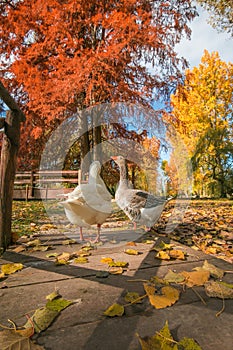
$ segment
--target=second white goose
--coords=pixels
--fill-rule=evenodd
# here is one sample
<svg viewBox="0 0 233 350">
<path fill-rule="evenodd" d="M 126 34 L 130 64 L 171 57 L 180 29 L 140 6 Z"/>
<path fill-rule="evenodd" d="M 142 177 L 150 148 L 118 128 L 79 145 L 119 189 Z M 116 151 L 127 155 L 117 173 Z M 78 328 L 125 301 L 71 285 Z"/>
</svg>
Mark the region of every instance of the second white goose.
<svg viewBox="0 0 233 350">
<path fill-rule="evenodd" d="M 115 194 L 115 200 L 118 205 L 125 213 L 134 224 L 144 225 L 149 229 L 157 222 L 160 216 L 167 201 L 165 198 L 159 197 L 145 191 L 136 189 L 132 189 L 128 187 L 128 180 L 127 175 L 126 164 L 125 159 L 121 156 L 114 156 L 116 157 L 111 157 L 119 167 L 120 171 L 120 182 Z"/>
</svg>

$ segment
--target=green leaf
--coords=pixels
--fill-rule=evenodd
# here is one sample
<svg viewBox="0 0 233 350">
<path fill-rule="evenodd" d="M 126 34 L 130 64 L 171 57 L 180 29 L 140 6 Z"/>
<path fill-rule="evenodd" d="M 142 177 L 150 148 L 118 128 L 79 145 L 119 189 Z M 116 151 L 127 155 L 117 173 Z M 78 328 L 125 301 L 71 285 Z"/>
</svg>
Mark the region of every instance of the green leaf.
<svg viewBox="0 0 233 350">
<path fill-rule="evenodd" d="M 46 307 L 42 307 L 44 308 L 37 309 L 30 319 L 24 326 L 24 328 L 28 328 L 32 326 L 31 323 L 32 321 L 33 323 L 35 332 L 38 333 L 48 328 L 50 325 L 59 314 L 59 312 L 58 311 L 50 310 Z"/>
<path fill-rule="evenodd" d="M 46 299 L 51 301 L 57 298 L 60 298 L 62 296 L 58 293 L 59 292 L 55 290 L 55 291 L 46 296 Z"/>
<path fill-rule="evenodd" d="M 50 300 L 46 303 L 46 307 L 47 309 L 59 312 L 61 311 L 73 303 L 72 301 L 61 298 Z"/>
<path fill-rule="evenodd" d="M 182 274 L 173 272 L 172 270 L 168 270 L 170 271 L 165 275 L 164 280 L 170 283 L 181 283 L 185 281 L 185 277 Z"/>
<path fill-rule="evenodd" d="M 143 301 L 139 299 L 140 297 L 138 293 L 136 292 L 129 292 L 125 295 L 124 299 L 126 302 L 135 303 L 143 303 L 141 302 Z M 140 300 L 136 301 L 138 299 Z"/>
<path fill-rule="evenodd" d="M 116 303 L 112 305 L 104 312 L 105 317 L 106 316 L 112 317 L 117 316 L 122 316 L 124 313 L 124 306 L 123 306 L 119 304 Z"/>
<path fill-rule="evenodd" d="M 187 338 L 185 337 L 178 343 L 178 348 L 180 348 L 179 346 L 182 346 L 182 350 L 202 350 L 200 346 L 191 338 Z"/>
</svg>

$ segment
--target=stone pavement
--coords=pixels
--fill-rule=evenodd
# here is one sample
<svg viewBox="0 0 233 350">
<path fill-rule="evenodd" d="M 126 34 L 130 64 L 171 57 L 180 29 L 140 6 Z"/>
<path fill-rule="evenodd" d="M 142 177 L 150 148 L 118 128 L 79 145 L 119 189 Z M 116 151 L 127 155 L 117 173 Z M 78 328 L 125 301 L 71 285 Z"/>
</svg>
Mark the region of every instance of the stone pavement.
<svg viewBox="0 0 233 350">
<path fill-rule="evenodd" d="M 202 286 L 194 288 L 206 302 L 206 306 L 201 300 L 199 296 L 190 288 L 181 293 L 180 299 L 173 306 L 163 309 L 156 309 L 150 305 L 148 298 L 143 299 L 143 303 L 125 307 L 125 314 L 121 317 L 110 318 L 103 315 L 104 311 L 115 302 L 126 304 L 124 297 L 127 291 L 137 292 L 141 295 L 145 294 L 142 280 L 147 280 L 154 276 L 163 277 L 169 269 L 177 272 L 185 270 L 190 272 L 194 267 L 201 266 L 205 260 L 224 270 L 233 270 L 232 265 L 224 261 L 174 242 L 175 246 L 187 253 L 187 260 L 162 261 L 155 258 L 155 251 L 150 251 L 155 243 L 148 244 L 142 243 L 146 239 L 151 239 L 150 235 L 128 230 L 120 232 L 103 232 L 102 237 L 108 237 L 108 242 L 92 251 L 88 264 L 73 264 L 58 266 L 54 264 L 54 259 L 45 257 L 50 251 L 45 252 L 28 250 L 20 253 L 14 253 L 11 248 L 5 252 L 0 260 L 0 264 L 11 262 L 20 262 L 24 264 L 24 269 L 10 276 L 4 281 L 0 282 L 0 323 L 9 326 L 8 319 L 14 320 L 18 326 L 25 324 L 25 314 L 43 306 L 46 302 L 45 296 L 57 289 L 64 298 L 71 300 L 81 299 L 80 303 L 75 303 L 64 310 L 60 314 L 50 327 L 36 337 L 37 343 L 43 346 L 47 350 L 137 350 L 141 349 L 136 333 L 143 337 L 153 335 L 162 328 L 167 320 L 174 339 L 180 340 L 184 337 L 194 338 L 203 350 L 233 350 L 233 305 L 232 300 L 225 300 L 225 309 L 217 318 L 215 314 L 222 309 L 223 303 L 221 299 L 207 297 Z M 127 261 L 129 265 L 128 269 L 121 275 L 110 275 L 106 278 L 96 278 L 96 272 L 100 270 L 106 270 L 106 265 L 100 262 L 102 257 L 110 257 L 117 261 Z M 66 237 L 62 234 L 50 234 L 49 232 L 38 237 L 44 242 L 49 242 L 54 248 L 56 252 L 68 252 L 72 253 L 80 249 L 80 243 L 65 246 L 61 243 Z M 136 249 L 142 253 L 138 255 L 127 255 L 124 251 L 125 247 Z M 233 274 L 227 272 L 222 280 L 233 284 Z M 137 245 L 132 247 L 125 245 L 129 240 L 135 240 Z"/>
</svg>

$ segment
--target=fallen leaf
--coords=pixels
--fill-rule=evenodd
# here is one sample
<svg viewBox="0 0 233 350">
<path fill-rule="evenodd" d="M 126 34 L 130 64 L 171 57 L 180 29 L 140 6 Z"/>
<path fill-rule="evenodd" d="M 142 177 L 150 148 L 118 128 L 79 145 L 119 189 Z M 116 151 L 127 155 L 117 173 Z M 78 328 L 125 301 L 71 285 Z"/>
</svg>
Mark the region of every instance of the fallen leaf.
<svg viewBox="0 0 233 350">
<path fill-rule="evenodd" d="M 28 322 L 24 325 L 24 328 L 30 328 L 31 326 L 31 322 L 33 323 L 35 332 L 38 333 L 39 333 L 48 328 L 50 325 L 59 314 L 59 312 L 55 310 L 50 310 L 46 307 L 42 307 L 42 308 L 36 310 L 32 316 L 31 317 L 30 321 L 26 321 Z"/>
<path fill-rule="evenodd" d="M 184 271 L 180 273 L 185 277 L 185 281 L 184 283 L 189 287 L 197 286 L 201 286 L 205 284 L 208 280 L 210 276 L 210 272 L 206 270 L 203 269 L 199 271 L 194 271 L 190 272 Z"/>
<path fill-rule="evenodd" d="M 222 299 L 233 299 L 233 285 L 228 284 L 223 282 L 211 281 L 208 282 L 204 284 L 206 294 L 210 297 L 214 297 Z"/>
<path fill-rule="evenodd" d="M 136 242 L 132 241 L 128 242 L 125 244 L 128 246 L 137 246 Z"/>
<path fill-rule="evenodd" d="M 63 252 L 63 253 L 57 256 L 56 258 L 57 262 L 64 263 L 64 262 L 67 263 L 72 257 L 72 255 L 71 254 L 67 252 Z"/>
<path fill-rule="evenodd" d="M 32 350 L 44 350 L 45 348 L 31 341 L 28 337 L 24 337 L 19 334 L 13 330 L 4 330 L 0 332 L 0 349 L 5 350 L 23 349 Z"/>
<path fill-rule="evenodd" d="M 0 280 L 3 279 L 7 278 L 6 277 L 6 276 L 2 271 L 0 274 Z"/>
<path fill-rule="evenodd" d="M 178 344 L 178 349 L 187 350 L 201 350 L 201 347 L 193 340 L 195 339 L 184 337 Z"/>
<path fill-rule="evenodd" d="M 54 252 L 52 253 L 50 253 L 46 254 L 47 259 L 48 258 L 57 257 L 58 255 L 58 253 Z"/>
<path fill-rule="evenodd" d="M 128 266 L 128 262 L 118 261 L 114 262 L 113 260 L 113 262 L 109 262 L 108 265 L 111 267 L 127 267 Z"/>
<path fill-rule="evenodd" d="M 31 241 L 28 241 L 26 244 L 27 247 L 31 247 L 41 245 L 41 241 L 39 239 L 35 239 Z"/>
<path fill-rule="evenodd" d="M 168 244 L 162 241 L 160 243 L 155 245 L 156 246 L 151 249 L 154 250 L 159 251 L 168 250 L 172 249 L 173 244 Z"/>
<path fill-rule="evenodd" d="M 69 300 L 64 299 L 60 297 L 61 298 L 56 298 L 52 300 L 49 300 L 46 304 L 46 308 L 53 311 L 57 311 L 59 312 L 61 311 L 70 305 L 74 303 L 73 302 Z"/>
<path fill-rule="evenodd" d="M 57 229 L 57 226 L 56 226 L 52 224 L 42 224 L 44 225 L 40 226 L 40 230 L 43 231 L 44 231 L 47 230 L 45 231 L 52 229 Z"/>
<path fill-rule="evenodd" d="M 88 258 L 86 257 L 80 257 L 82 256 L 79 257 L 74 259 L 74 263 L 80 264 L 78 263 L 84 264 L 89 262 Z"/>
<path fill-rule="evenodd" d="M 197 270 L 203 269 L 209 271 L 211 276 L 214 278 L 222 278 L 224 275 L 225 271 L 219 268 L 214 265 L 207 262 L 207 260 L 205 260 L 202 267 L 201 268 L 197 267 L 194 269 Z"/>
<path fill-rule="evenodd" d="M 76 244 L 77 243 L 76 240 L 72 239 L 70 239 L 62 241 L 62 244 L 65 245 Z"/>
<path fill-rule="evenodd" d="M 142 303 L 142 300 L 138 298 L 140 298 L 140 297 L 138 293 L 136 292 L 129 292 L 125 295 L 124 299 L 126 302 L 133 303 Z"/>
<path fill-rule="evenodd" d="M 13 252 L 19 253 L 26 250 L 26 248 L 22 245 L 19 246 L 14 249 L 13 248 Z"/>
<path fill-rule="evenodd" d="M 104 313 L 105 316 L 113 317 L 116 316 L 122 316 L 124 313 L 124 306 L 123 306 L 119 304 L 115 303 L 109 307 Z"/>
<path fill-rule="evenodd" d="M 169 253 L 170 257 L 174 259 L 185 260 L 185 253 L 183 251 L 179 250 L 169 250 L 168 255 Z"/>
<path fill-rule="evenodd" d="M 39 245 L 34 247 L 33 246 L 33 251 L 46 251 L 53 248 L 52 247 L 52 246 Z"/>
<path fill-rule="evenodd" d="M 1 271 L 6 275 L 12 274 L 15 273 L 15 272 L 23 269 L 23 264 L 19 263 L 7 263 L 9 264 L 5 264 L 1 266 Z"/>
<path fill-rule="evenodd" d="M 139 251 L 138 251 L 134 249 L 127 249 L 123 251 L 126 252 L 124 253 L 131 255 L 139 255 L 140 254 Z"/>
<path fill-rule="evenodd" d="M 148 296 L 153 295 L 154 295 L 154 294 L 156 290 L 155 286 L 151 284 L 147 283 L 143 283 L 144 289 L 146 293 Z"/>
<path fill-rule="evenodd" d="M 154 294 L 156 295 L 147 295 L 149 296 L 149 300 L 152 306 L 153 306 L 157 309 L 165 308 L 170 306 L 174 304 L 179 298 L 179 292 L 176 288 L 169 286 L 165 286 L 161 288 L 161 291 L 162 295 Z"/>
<path fill-rule="evenodd" d="M 109 268 L 109 273 L 112 274 L 116 274 L 114 275 L 121 274 L 124 272 L 124 271 L 122 267 L 116 267 L 118 266 L 114 267 L 115 266 Z"/>
<path fill-rule="evenodd" d="M 164 260 L 170 260 L 170 255 L 165 251 L 159 251 L 155 256 L 155 258 L 158 258 Z"/>
<path fill-rule="evenodd" d="M 103 263 L 109 263 L 113 262 L 113 259 L 110 257 L 102 257 L 100 262 Z"/>
<path fill-rule="evenodd" d="M 60 298 L 61 296 L 57 290 L 55 290 L 55 291 L 46 296 L 46 299 L 51 301 L 57 298 Z"/>
<path fill-rule="evenodd" d="M 185 276 L 180 273 L 176 273 L 171 270 L 169 270 L 169 272 L 165 275 L 164 280 L 170 283 L 181 283 L 185 281 Z"/>
</svg>

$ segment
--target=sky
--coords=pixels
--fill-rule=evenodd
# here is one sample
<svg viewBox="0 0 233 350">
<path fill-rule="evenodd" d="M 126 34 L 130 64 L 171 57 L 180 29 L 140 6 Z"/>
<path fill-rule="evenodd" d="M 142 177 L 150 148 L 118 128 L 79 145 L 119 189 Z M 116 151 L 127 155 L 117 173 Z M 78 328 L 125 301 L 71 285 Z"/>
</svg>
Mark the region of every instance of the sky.
<svg viewBox="0 0 233 350">
<path fill-rule="evenodd" d="M 209 52 L 218 51 L 221 59 L 227 62 L 233 62 L 233 38 L 230 39 L 230 35 L 226 33 L 219 33 L 208 24 L 207 21 L 210 15 L 205 11 L 202 8 L 198 7 L 199 16 L 191 22 L 190 26 L 192 30 L 191 40 L 183 39 L 181 43 L 177 46 L 177 50 L 179 54 L 187 59 L 189 63 L 191 68 L 199 65 L 205 49 L 207 49 Z"/>
</svg>

